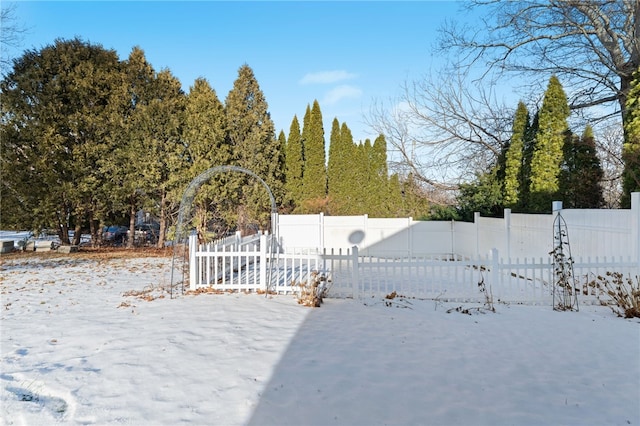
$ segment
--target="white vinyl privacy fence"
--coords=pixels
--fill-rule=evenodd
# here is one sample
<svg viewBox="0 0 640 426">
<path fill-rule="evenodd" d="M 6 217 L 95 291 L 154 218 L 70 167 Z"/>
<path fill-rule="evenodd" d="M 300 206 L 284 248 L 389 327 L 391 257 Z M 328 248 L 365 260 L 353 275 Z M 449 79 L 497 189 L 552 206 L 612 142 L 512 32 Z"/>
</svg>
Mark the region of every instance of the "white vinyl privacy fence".
<svg viewBox="0 0 640 426">
<path fill-rule="evenodd" d="M 320 277 L 327 284 L 329 296 L 359 298 L 388 295 L 393 292 L 409 297 L 454 301 L 485 301 L 480 285 L 491 292 L 494 300 L 515 303 L 550 303 L 554 278 L 553 260 L 550 254 L 553 248 L 553 215 L 517 215 L 506 211 L 504 219 L 476 217 L 474 223 L 444 222 L 416 222 L 409 219 L 372 219 L 365 216 L 337 217 L 318 215 L 278 216 L 277 238 L 265 234 L 242 239 L 238 236 L 215 244 L 199 245 L 193 236 L 190 240 L 190 290 L 202 288 L 239 291 L 271 291 L 281 293 L 299 292 L 300 286 Z M 608 272 L 616 272 L 631 277 L 640 276 L 640 260 L 638 254 L 640 211 L 640 193 L 632 196 L 632 210 L 564 210 L 560 212 L 567 223 L 571 247 L 575 287 L 583 303 L 597 302 L 599 296 L 590 284 Z"/>
</svg>

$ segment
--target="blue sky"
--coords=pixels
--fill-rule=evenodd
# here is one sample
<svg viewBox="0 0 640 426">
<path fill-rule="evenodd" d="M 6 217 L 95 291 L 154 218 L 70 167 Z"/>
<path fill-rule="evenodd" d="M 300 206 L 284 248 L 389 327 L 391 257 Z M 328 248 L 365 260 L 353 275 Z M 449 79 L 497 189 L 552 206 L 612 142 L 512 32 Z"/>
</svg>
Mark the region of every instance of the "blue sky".
<svg viewBox="0 0 640 426">
<path fill-rule="evenodd" d="M 431 49 L 436 40 L 438 28 L 448 19 L 455 19 L 460 11 L 460 4 L 452 1 L 379 2 L 218 2 L 118 1 L 18 2 L 16 11 L 17 23 L 28 29 L 22 41 L 22 49 L 39 49 L 59 38 L 77 37 L 116 51 L 124 60 L 135 45 L 141 47 L 156 70 L 167 68 L 180 80 L 186 93 L 197 77 L 205 77 L 223 102 L 237 77 L 238 68 L 246 63 L 252 68 L 265 95 L 277 132 L 284 130 L 287 136 L 294 114 L 302 121 L 307 105 L 319 100 L 325 127 L 325 140 L 329 140 L 333 118 L 347 123 L 357 141 L 375 137 L 362 122 L 372 103 L 397 97 L 401 83 L 418 78 L 437 65 L 438 58 L 433 56 Z"/>
</svg>

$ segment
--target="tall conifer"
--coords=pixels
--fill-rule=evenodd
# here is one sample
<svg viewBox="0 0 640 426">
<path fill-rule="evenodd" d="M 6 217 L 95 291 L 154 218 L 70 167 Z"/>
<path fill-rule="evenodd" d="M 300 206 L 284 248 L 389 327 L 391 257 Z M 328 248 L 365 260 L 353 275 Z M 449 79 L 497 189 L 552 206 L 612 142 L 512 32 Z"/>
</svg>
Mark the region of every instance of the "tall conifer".
<svg viewBox="0 0 640 426">
<path fill-rule="evenodd" d="M 344 122 L 341 126 L 338 120 L 334 117 L 330 138 L 328 166 L 328 194 L 330 202 L 330 210 L 332 214 L 344 214 L 347 210 L 350 201 L 349 194 L 352 184 L 350 176 L 352 170 L 350 163 L 352 160 L 351 156 L 353 151 L 353 142 L 350 130 Z"/>
<path fill-rule="evenodd" d="M 600 183 L 604 174 L 597 156 L 595 140 L 591 126 L 587 126 L 581 138 L 568 132 L 564 147 L 564 158 L 559 180 L 560 182 L 559 199 L 562 200 L 564 208 L 599 208 L 603 206 L 604 200 Z"/>
<path fill-rule="evenodd" d="M 374 142 L 370 152 L 370 165 L 369 170 L 370 174 L 369 183 L 370 181 L 369 206 L 368 213 L 373 217 L 387 217 L 389 214 L 385 200 L 389 197 L 389 181 L 387 163 L 387 150 L 385 136 L 379 135 Z"/>
<path fill-rule="evenodd" d="M 317 202 L 317 200 L 324 199 L 327 193 L 327 182 L 326 161 L 324 131 L 322 119 L 322 115 L 319 104 L 316 99 L 311 109 L 307 123 L 305 114 L 305 127 L 303 131 L 304 137 L 304 150 L 305 156 L 303 180 L 303 197 L 305 201 Z"/>
<path fill-rule="evenodd" d="M 197 78 L 190 90 L 187 100 L 183 137 L 189 156 L 189 173 L 183 179 L 185 185 L 196 176 L 212 167 L 230 164 L 231 153 L 226 134 L 226 119 L 224 111 L 224 106 L 213 89 L 205 79 Z M 201 187 L 194 201 L 194 216 L 196 220 L 195 224 L 199 237 L 203 240 L 208 239 L 207 229 L 211 229 L 218 234 L 225 234 L 231 226 L 229 222 L 233 216 L 233 210 L 229 203 L 231 196 L 229 189 L 225 183 L 228 177 L 221 175 L 216 175 Z"/>
<path fill-rule="evenodd" d="M 539 127 L 535 140 L 535 145 L 531 163 L 530 207 L 535 212 L 545 212 L 551 210 L 551 203 L 559 188 L 559 181 L 560 167 L 563 156 L 563 146 L 568 128 L 567 120 L 570 112 L 565 93 L 557 77 L 551 76 L 539 114 Z"/>
<path fill-rule="evenodd" d="M 529 125 L 529 113 L 526 106 L 523 102 L 519 102 L 514 117 L 512 135 L 506 157 L 506 161 L 504 185 L 504 202 L 506 207 L 512 208 L 516 206 L 519 200 L 519 196 L 523 163 L 525 139 Z"/>
<path fill-rule="evenodd" d="M 297 116 L 294 115 L 290 128 L 286 146 L 285 161 L 285 177 L 287 196 L 291 207 L 294 208 L 301 205 L 302 199 L 302 182 L 304 169 L 303 150 L 302 140 L 300 126 Z"/>
<path fill-rule="evenodd" d="M 621 205 L 626 208 L 630 207 L 630 193 L 640 191 L 640 67 L 634 74 L 634 78 L 631 84 L 626 103 L 626 111 L 624 119 L 624 125 L 626 138 L 623 145 L 623 159 L 624 163 L 623 180 L 622 184 L 623 188 L 623 192 L 621 200 Z"/>
<path fill-rule="evenodd" d="M 246 64 L 240 67 L 237 78 L 225 101 L 225 109 L 227 121 L 229 139 L 236 164 L 251 171 L 263 179 L 270 188 L 278 200 L 282 199 L 284 172 L 279 168 L 280 146 L 275 134 L 274 125 L 268 111 L 268 106 L 263 93 L 251 68 Z M 239 204 L 238 219 L 239 228 L 244 232 L 248 232 L 249 223 L 256 223 L 263 229 L 267 227 L 270 219 L 270 207 L 269 198 L 263 186 L 254 179 L 242 176 L 243 188 L 243 195 L 242 200 L 237 200 Z"/>
</svg>

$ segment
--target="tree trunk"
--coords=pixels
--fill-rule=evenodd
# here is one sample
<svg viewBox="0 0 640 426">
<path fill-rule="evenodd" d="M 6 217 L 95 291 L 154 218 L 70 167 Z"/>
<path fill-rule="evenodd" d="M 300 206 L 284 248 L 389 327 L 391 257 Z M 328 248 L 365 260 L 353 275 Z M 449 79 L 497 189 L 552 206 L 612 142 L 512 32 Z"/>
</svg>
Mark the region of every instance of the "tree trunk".
<svg viewBox="0 0 640 426">
<path fill-rule="evenodd" d="M 78 221 L 75 225 L 74 232 L 74 236 L 73 240 L 71 244 L 77 246 L 80 244 L 81 238 L 81 221 Z"/>
<path fill-rule="evenodd" d="M 159 234 L 157 242 L 157 247 L 160 248 L 164 247 L 165 243 L 165 238 L 167 225 L 166 200 L 166 194 L 163 189 L 161 196 L 160 205 L 160 225 Z M 176 242 L 174 238 L 174 244 Z"/>
<path fill-rule="evenodd" d="M 101 229 L 99 221 L 94 218 L 93 212 L 91 212 L 89 222 L 91 238 L 91 243 L 92 247 L 96 247 L 101 244 L 102 234 Z"/>
<path fill-rule="evenodd" d="M 127 248 L 133 248 L 135 240 L 135 231 L 136 209 L 135 196 L 130 197 L 130 215 L 129 228 L 127 242 Z"/>
</svg>

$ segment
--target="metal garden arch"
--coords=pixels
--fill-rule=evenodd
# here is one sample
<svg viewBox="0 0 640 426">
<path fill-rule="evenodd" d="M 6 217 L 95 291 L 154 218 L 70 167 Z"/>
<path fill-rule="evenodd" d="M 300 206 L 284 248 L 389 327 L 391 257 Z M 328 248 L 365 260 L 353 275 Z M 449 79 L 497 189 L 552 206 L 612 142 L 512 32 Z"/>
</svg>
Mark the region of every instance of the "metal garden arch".
<svg viewBox="0 0 640 426">
<path fill-rule="evenodd" d="M 277 228 L 277 208 L 272 191 L 263 179 L 252 171 L 241 167 L 228 165 L 213 167 L 205 171 L 192 180 L 184 192 L 181 201 L 178 214 L 178 218 L 174 243 L 171 270 L 170 295 L 173 296 L 174 274 L 174 268 L 176 256 L 176 248 L 186 242 L 187 232 L 185 225 L 191 221 L 192 209 L 192 204 L 197 192 L 202 185 L 214 176 L 221 173 L 230 172 L 239 172 L 251 176 L 260 182 L 266 190 L 270 199 L 271 209 L 271 228 L 273 233 Z M 276 242 L 277 237 L 273 236 L 271 237 L 272 244 Z M 184 285 L 184 275 L 183 277 L 183 287 Z"/>
</svg>

